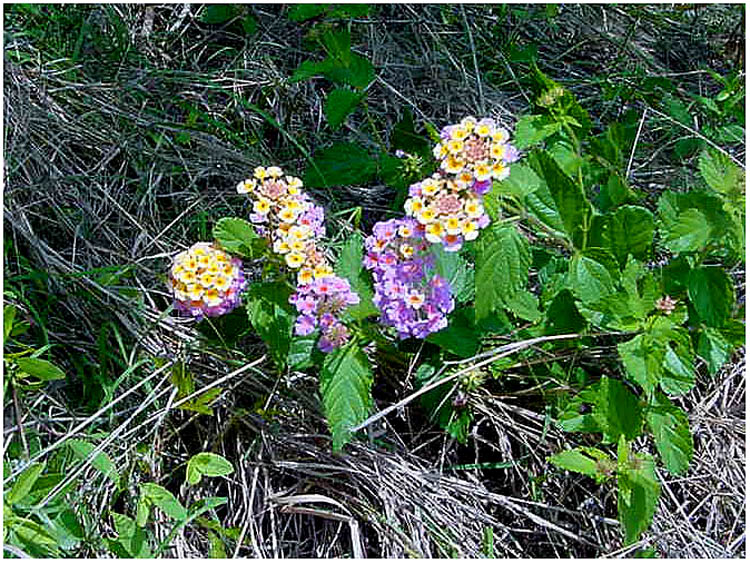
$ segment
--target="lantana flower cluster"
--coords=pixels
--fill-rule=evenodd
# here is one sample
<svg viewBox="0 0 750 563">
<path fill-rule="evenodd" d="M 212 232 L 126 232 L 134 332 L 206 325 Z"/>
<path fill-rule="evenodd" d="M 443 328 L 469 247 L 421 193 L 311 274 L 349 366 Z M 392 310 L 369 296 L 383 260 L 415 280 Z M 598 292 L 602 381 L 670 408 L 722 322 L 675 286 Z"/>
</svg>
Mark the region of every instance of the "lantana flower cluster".
<svg viewBox="0 0 750 563">
<path fill-rule="evenodd" d="M 319 242 L 325 233 L 323 208 L 315 204 L 307 193 L 302 190 L 303 182 L 297 177 L 285 175 L 279 167 L 255 167 L 253 178 L 245 180 L 237 185 L 237 192 L 247 194 L 253 199 L 253 212 L 249 218 L 260 235 L 268 239 L 274 253 L 282 255 L 287 266 L 297 273 L 297 287 L 290 300 L 300 314 L 295 324 L 295 335 L 308 335 L 318 328 L 322 332 L 317 346 L 324 352 L 329 352 L 345 343 L 349 337 L 348 329 L 340 317 L 346 308 L 359 302 L 359 296 L 351 290 L 348 280 L 335 275 L 331 266 L 320 248 Z"/>
<path fill-rule="evenodd" d="M 396 328 L 400 339 L 411 337 L 422 338 L 447 326 L 447 315 L 454 309 L 454 301 L 451 295 L 450 285 L 441 277 L 434 272 L 435 259 L 429 252 L 429 245 L 424 237 L 424 226 L 410 217 L 380 222 L 374 226 L 373 234 L 365 239 L 366 252 L 363 263 L 365 267 L 373 272 L 375 292 L 373 302 L 381 310 L 381 323 Z"/>
<path fill-rule="evenodd" d="M 509 165 L 520 158 L 519 151 L 511 144 L 509 132 L 490 118 L 478 120 L 467 116 L 459 123 L 442 128 L 439 142 L 433 147 L 433 155 L 439 162 L 439 170 L 431 176 L 411 185 L 405 205 L 406 218 L 377 223 L 371 236 L 366 240 L 367 253 L 363 260 L 365 267 L 373 271 L 375 286 L 374 302 L 381 312 L 381 322 L 396 328 L 401 339 L 411 336 L 422 338 L 447 326 L 447 315 L 455 308 L 450 284 L 434 272 L 434 258 L 428 251 L 430 244 L 442 244 L 445 251 L 456 252 L 467 242 L 477 238 L 480 230 L 488 226 L 490 219 L 483 206 L 483 196 L 490 191 L 493 180 L 504 180 L 509 174 Z"/>
<path fill-rule="evenodd" d="M 241 260 L 231 256 L 207 242 L 200 242 L 176 255 L 169 271 L 168 284 L 174 296 L 176 309 L 197 318 L 221 316 L 236 308 L 240 303 L 240 295 L 246 286 Z"/>
</svg>

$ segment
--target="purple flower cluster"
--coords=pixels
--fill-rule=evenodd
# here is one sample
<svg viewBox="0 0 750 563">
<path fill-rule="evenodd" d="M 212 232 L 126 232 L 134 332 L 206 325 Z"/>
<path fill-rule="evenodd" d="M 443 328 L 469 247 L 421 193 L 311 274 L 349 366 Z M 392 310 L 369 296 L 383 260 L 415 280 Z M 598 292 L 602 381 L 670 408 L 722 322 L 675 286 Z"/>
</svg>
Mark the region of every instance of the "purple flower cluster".
<svg viewBox="0 0 750 563">
<path fill-rule="evenodd" d="M 373 272 L 375 291 L 373 302 L 381 310 L 381 323 L 395 327 L 401 340 L 410 337 L 423 338 L 448 326 L 447 315 L 455 308 L 450 286 L 442 277 L 434 273 L 435 265 L 433 256 L 427 252 L 429 246 L 424 237 L 424 226 L 409 217 L 380 222 L 374 226 L 373 234 L 365 239 L 366 253 L 363 262 L 365 267 Z"/>
<path fill-rule="evenodd" d="M 344 344 L 349 339 L 349 332 L 346 326 L 341 321 L 339 317 L 347 307 L 358 304 L 360 300 L 359 296 L 352 291 L 348 280 L 334 275 L 329 275 L 315 279 L 311 283 L 298 285 L 296 291 L 289 299 L 290 303 L 294 305 L 299 313 L 294 329 L 296 335 L 303 336 L 311 334 L 316 328 L 320 328 L 321 334 L 318 345 L 321 351 L 328 353 Z"/>
</svg>

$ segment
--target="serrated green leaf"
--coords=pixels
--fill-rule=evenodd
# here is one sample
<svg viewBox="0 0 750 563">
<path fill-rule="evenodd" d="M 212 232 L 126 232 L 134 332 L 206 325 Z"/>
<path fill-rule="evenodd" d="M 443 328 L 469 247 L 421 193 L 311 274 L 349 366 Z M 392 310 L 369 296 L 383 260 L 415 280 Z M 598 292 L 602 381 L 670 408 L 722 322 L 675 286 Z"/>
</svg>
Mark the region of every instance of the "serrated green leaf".
<svg viewBox="0 0 750 563">
<path fill-rule="evenodd" d="M 159 508 L 168 516 L 178 521 L 186 519 L 188 515 L 187 511 L 172 493 L 163 487 L 155 483 L 140 483 L 141 498 L 146 505 L 151 504 Z"/>
<path fill-rule="evenodd" d="M 632 439 L 640 435 L 643 422 L 640 404 L 637 397 L 620 381 L 605 376 L 600 379 L 597 398 L 593 406 L 592 413 L 603 433 L 603 443 L 613 443 L 618 441 L 621 435 L 628 439 Z"/>
<path fill-rule="evenodd" d="M 591 220 L 593 210 L 580 185 L 575 182 L 564 172 L 553 158 L 545 152 L 536 149 L 528 156 L 528 162 L 537 174 L 545 183 L 554 202 L 554 207 L 558 214 L 565 231 L 573 244 L 578 248 L 583 248 L 584 233 Z M 538 189 L 533 195 L 539 196 L 542 192 Z"/>
<path fill-rule="evenodd" d="M 297 4 L 290 7 L 287 13 L 287 17 L 290 21 L 299 22 L 305 21 L 324 14 L 329 10 L 329 4 Z"/>
<path fill-rule="evenodd" d="M 692 208 L 679 213 L 675 221 L 670 223 L 662 230 L 661 235 L 663 244 L 673 253 L 688 252 L 694 252 L 702 250 L 708 242 L 711 234 L 711 228 L 704 214 L 698 210 Z"/>
<path fill-rule="evenodd" d="M 232 254 L 236 254 L 248 258 L 257 258 L 265 245 L 265 240 L 260 238 L 251 223 L 243 219 L 230 217 L 224 217 L 217 222 L 213 229 L 213 236 L 220 244 L 224 250 Z"/>
<path fill-rule="evenodd" d="M 596 448 L 588 447 L 580 447 L 570 450 L 566 450 L 547 458 L 549 462 L 562 469 L 586 475 L 595 479 L 600 482 L 611 476 L 614 470 L 615 463 L 608 454 Z"/>
<path fill-rule="evenodd" d="M 519 118 L 516 124 L 513 140 L 514 144 L 519 150 L 523 150 L 539 143 L 548 137 L 558 132 L 561 128 L 561 124 L 549 116 L 537 115 L 526 115 Z"/>
<path fill-rule="evenodd" d="M 693 453 L 693 441 L 686 413 L 677 406 L 672 404 L 666 396 L 656 392 L 651 405 L 647 408 L 646 419 L 649 427 L 654 436 L 654 440 L 662 461 L 669 472 L 675 475 L 682 474 L 688 469 Z"/>
<path fill-rule="evenodd" d="M 711 327 L 707 327 L 700 332 L 697 350 L 698 355 L 706 362 L 710 374 L 715 375 L 730 358 L 734 347 L 724 337 L 717 329 Z"/>
<path fill-rule="evenodd" d="M 650 394 L 658 384 L 661 373 L 661 358 L 657 355 L 651 353 L 651 349 L 648 345 L 648 341 L 644 335 L 639 335 L 626 342 L 618 344 L 617 349 L 624 366 L 626 376 L 632 381 L 638 384 Z"/>
<path fill-rule="evenodd" d="M 481 340 L 481 336 L 474 323 L 474 314 L 471 309 L 461 308 L 449 316 L 449 325 L 445 328 L 428 336 L 427 341 L 437 345 L 449 352 L 462 358 L 467 358 L 476 354 L 479 348 Z"/>
<path fill-rule="evenodd" d="M 637 541 L 642 533 L 649 527 L 658 503 L 660 492 L 660 486 L 657 479 L 654 461 L 650 456 L 632 454 L 627 466 L 618 470 L 618 515 L 625 532 L 625 544 L 631 544 Z"/>
<path fill-rule="evenodd" d="M 486 230 L 476 243 L 475 299 L 476 319 L 478 323 L 488 317 L 496 309 L 507 304 L 509 299 L 524 288 L 528 280 L 528 272 L 531 262 L 531 253 L 527 240 L 511 225 L 498 225 Z"/>
<path fill-rule="evenodd" d="M 120 480 L 120 475 L 110 457 L 104 451 L 99 451 L 90 461 L 91 465 L 105 475 L 113 484 L 118 484 Z M 79 459 L 84 460 L 97 448 L 92 444 L 83 440 L 75 439 L 70 439 L 65 442 L 71 449 L 75 456 Z"/>
<path fill-rule="evenodd" d="M 373 379 L 371 368 L 368 359 L 354 341 L 329 353 L 324 362 L 320 377 L 320 387 L 324 410 L 332 435 L 333 449 L 337 452 L 351 439 L 351 428 L 365 420 L 371 408 L 372 400 L 370 390 Z"/>
<path fill-rule="evenodd" d="M 421 156 L 427 159 L 431 159 L 430 141 L 424 136 L 417 133 L 413 114 L 410 108 L 406 107 L 401 118 L 394 126 L 391 133 L 390 145 L 392 150 L 401 150 L 407 153 Z"/>
<path fill-rule="evenodd" d="M 442 245 L 431 245 L 430 252 L 435 258 L 435 272 L 449 283 L 451 289 L 451 293 L 457 302 L 461 303 L 470 299 L 474 296 L 474 271 L 464 258 L 457 252 L 449 252 L 445 251 Z"/>
<path fill-rule="evenodd" d="M 330 147 L 319 151 L 314 157 L 315 166 L 309 164 L 305 173 L 305 184 L 310 187 L 333 187 L 339 185 L 349 185 L 366 184 L 374 175 L 377 169 L 376 162 L 365 149 L 358 145 L 351 143 L 336 143 Z"/>
<path fill-rule="evenodd" d="M 36 483 L 45 467 L 45 463 L 37 462 L 29 465 L 16 479 L 13 485 L 7 494 L 4 500 L 9 504 L 14 504 L 22 502 L 31 491 Z"/>
<path fill-rule="evenodd" d="M 717 266 L 703 266 L 690 271 L 688 278 L 688 295 L 701 321 L 711 327 L 721 327 L 730 315 L 735 299 L 732 281 L 724 270 Z"/>
<path fill-rule="evenodd" d="M 625 263 L 629 254 L 639 259 L 644 259 L 649 255 L 654 235 L 654 218 L 652 212 L 643 207 L 630 205 L 621 207 L 607 217 L 607 227 L 605 237 L 608 247 L 621 265 Z"/>
<path fill-rule="evenodd" d="M 353 233 L 344 243 L 334 268 L 336 274 L 349 280 L 352 289 L 360 298 L 360 303 L 346 309 L 346 314 L 356 321 L 378 314 L 379 311 L 372 301 L 374 293 L 370 279 L 370 275 L 362 266 L 364 238 L 360 233 Z"/>
<path fill-rule="evenodd" d="M 14 517 L 8 522 L 7 527 L 10 532 L 14 533 L 27 550 L 35 554 L 40 552 L 45 556 L 60 557 L 60 552 L 57 539 L 46 529 L 38 523 L 26 518 Z"/>
<path fill-rule="evenodd" d="M 693 126 L 692 118 L 687 108 L 683 102 L 670 94 L 666 94 L 664 97 L 664 101 L 666 105 L 666 108 L 670 116 L 679 122 L 689 127 Z"/>
<path fill-rule="evenodd" d="M 290 83 L 294 83 L 306 80 L 321 75 L 325 75 L 330 69 L 333 63 L 328 58 L 323 61 L 313 61 L 307 60 L 303 61 L 288 80 Z"/>
<path fill-rule="evenodd" d="M 337 88 L 330 92 L 326 99 L 325 108 L 325 112 L 328 122 L 332 129 L 337 129 L 344 121 L 347 116 L 354 111 L 357 105 L 362 98 L 362 94 L 347 89 Z"/>
<path fill-rule="evenodd" d="M 227 459 L 220 455 L 209 452 L 201 452 L 191 457 L 187 464 L 186 473 L 186 482 L 191 485 L 197 485 L 203 476 L 210 477 L 218 477 L 225 476 L 232 473 L 234 469 L 231 463 Z"/>
<path fill-rule="evenodd" d="M 733 201 L 739 201 L 744 199 L 745 183 L 745 176 L 742 170 L 737 166 L 725 155 L 717 151 L 711 151 L 705 150 L 700 155 L 698 161 L 698 166 L 702 177 L 709 187 Z"/>
<path fill-rule="evenodd" d="M 289 350 L 287 363 L 291 369 L 298 370 L 308 369 L 316 364 L 316 354 L 321 354 L 316 346 L 319 336 L 319 331 L 315 331 L 308 336 L 296 336 L 292 339 Z"/>
<path fill-rule="evenodd" d="M 606 183 L 601 188 L 597 200 L 597 205 L 603 212 L 607 212 L 625 203 L 631 197 L 631 191 L 624 179 L 618 174 L 609 174 L 609 176 Z"/>
<path fill-rule="evenodd" d="M 484 202 L 485 208 L 492 219 L 496 221 L 499 217 L 499 198 L 502 196 L 509 196 L 517 198 L 518 202 L 523 202 L 526 197 L 534 192 L 541 187 L 542 181 L 536 173 L 528 166 L 522 162 L 515 162 L 510 165 L 509 170 L 509 175 L 505 180 L 493 182 L 491 191 L 485 197 Z"/>
<path fill-rule="evenodd" d="M 535 323 L 541 320 L 543 316 L 539 308 L 539 301 L 538 297 L 526 289 L 522 289 L 505 300 L 505 308 L 519 318 Z"/>
<path fill-rule="evenodd" d="M 610 274 L 607 268 L 599 262 L 587 256 L 576 254 L 570 262 L 570 268 L 568 276 L 568 287 L 575 296 L 586 304 L 596 302 L 613 293 L 614 289 L 614 283 Z"/>
<path fill-rule="evenodd" d="M 287 358 L 292 334 L 292 328 L 296 315 L 288 300 L 292 290 L 282 282 L 264 282 L 251 284 L 247 291 L 247 310 L 250 321 L 255 330 L 268 347 L 271 356 L 279 369 L 283 369 Z"/>
</svg>

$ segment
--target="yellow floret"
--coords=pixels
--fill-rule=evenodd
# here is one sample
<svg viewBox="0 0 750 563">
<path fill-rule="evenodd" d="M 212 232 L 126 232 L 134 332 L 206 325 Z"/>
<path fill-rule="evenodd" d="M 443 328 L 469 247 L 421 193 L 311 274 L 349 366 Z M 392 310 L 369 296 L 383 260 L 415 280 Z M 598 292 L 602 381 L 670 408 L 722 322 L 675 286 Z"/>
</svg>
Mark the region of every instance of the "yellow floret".
<svg viewBox="0 0 750 563">
<path fill-rule="evenodd" d="M 425 237 L 428 242 L 435 243 L 440 242 L 442 236 L 444 232 L 443 226 L 439 223 L 436 222 L 431 224 L 426 227 L 425 233 Z"/>
<path fill-rule="evenodd" d="M 447 145 L 448 151 L 452 154 L 457 154 L 462 151 L 464 146 L 463 141 L 459 140 L 450 140 Z"/>
<path fill-rule="evenodd" d="M 254 177 L 262 181 L 263 180 L 268 176 L 267 170 L 263 167 L 259 166 L 254 169 Z"/>
<path fill-rule="evenodd" d="M 464 166 L 464 162 L 452 155 L 449 155 L 441 164 L 441 166 L 447 173 L 452 174 L 458 174 L 463 170 Z"/>
<path fill-rule="evenodd" d="M 278 239 L 274 242 L 273 249 L 274 252 L 280 254 L 285 254 L 290 252 L 291 248 L 289 244 L 285 241 L 280 239 Z"/>
<path fill-rule="evenodd" d="M 464 208 L 467 215 L 472 218 L 476 218 L 480 217 L 483 213 L 483 207 L 478 201 L 474 200 L 470 200 L 465 204 Z"/>
<path fill-rule="evenodd" d="M 282 169 L 276 166 L 271 166 L 266 169 L 266 173 L 272 178 L 277 178 L 283 175 Z"/>
<path fill-rule="evenodd" d="M 476 239 L 479 233 L 477 226 L 477 224 L 472 221 L 467 221 L 463 223 L 461 231 L 463 235 L 465 240 L 470 241 Z"/>
<path fill-rule="evenodd" d="M 299 271 L 298 278 L 298 283 L 302 285 L 306 285 L 312 282 L 314 278 L 313 270 L 309 268 L 304 268 Z"/>
<path fill-rule="evenodd" d="M 482 137 L 486 137 L 490 135 L 492 131 L 490 126 L 487 124 L 481 124 L 476 127 L 474 131 L 478 136 Z"/>
<path fill-rule="evenodd" d="M 200 283 L 204 288 L 208 288 L 212 286 L 214 282 L 215 278 L 215 276 L 209 273 L 205 273 L 200 276 Z"/>
<path fill-rule="evenodd" d="M 508 177 L 510 173 L 509 168 L 502 163 L 498 162 L 492 166 L 492 177 L 498 180 L 502 180 Z"/>
<path fill-rule="evenodd" d="M 447 233 L 453 235 L 459 234 L 461 231 L 461 224 L 459 218 L 455 216 L 448 216 L 444 221 L 444 226 Z"/>
<path fill-rule="evenodd" d="M 217 275 L 214 281 L 214 287 L 220 291 L 224 291 L 230 287 L 231 283 L 231 278 L 227 276 Z"/>
<path fill-rule="evenodd" d="M 285 261 L 289 267 L 295 269 L 300 267 L 304 263 L 305 257 L 302 253 L 292 252 L 285 255 Z"/>
<path fill-rule="evenodd" d="M 203 288 L 198 284 L 191 284 L 186 287 L 186 292 L 191 301 L 199 301 L 203 294 Z"/>
<path fill-rule="evenodd" d="M 476 164 L 474 170 L 476 179 L 479 181 L 483 181 L 487 180 L 491 177 L 492 173 L 491 169 L 488 165 L 483 163 L 478 163 L 480 164 Z"/>
<path fill-rule="evenodd" d="M 423 210 L 417 214 L 417 220 L 422 224 L 426 224 L 430 223 L 434 220 L 436 215 L 433 209 L 428 208 Z"/>
<path fill-rule="evenodd" d="M 298 214 L 297 211 L 288 207 L 284 207 L 279 213 L 279 219 L 285 223 L 290 223 L 294 222 Z"/>
<path fill-rule="evenodd" d="M 214 307 L 220 305 L 222 301 L 222 298 L 217 289 L 212 288 L 206 290 L 203 296 L 203 302 L 210 307 Z"/>
<path fill-rule="evenodd" d="M 325 265 L 317 265 L 314 270 L 314 275 L 315 279 L 318 279 L 333 276 L 333 270 L 329 266 Z"/>
</svg>

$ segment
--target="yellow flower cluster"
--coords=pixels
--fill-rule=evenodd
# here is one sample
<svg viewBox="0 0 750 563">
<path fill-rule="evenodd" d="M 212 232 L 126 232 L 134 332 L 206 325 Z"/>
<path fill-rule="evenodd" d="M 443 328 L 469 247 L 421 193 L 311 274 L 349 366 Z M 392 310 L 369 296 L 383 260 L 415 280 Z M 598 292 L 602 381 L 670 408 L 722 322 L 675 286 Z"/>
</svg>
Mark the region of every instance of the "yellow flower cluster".
<svg viewBox="0 0 750 563">
<path fill-rule="evenodd" d="M 440 167 L 443 172 L 457 177 L 457 181 L 470 187 L 477 183 L 481 185 L 476 189 L 481 194 L 492 179 L 501 180 L 509 175 L 508 165 L 519 158 L 518 150 L 510 144 L 508 131 L 496 124 L 492 118 L 486 118 L 478 121 L 472 117 L 466 117 L 458 124 L 447 126 L 441 131 L 441 141 L 434 146 L 433 154 L 440 163 Z"/>
<path fill-rule="evenodd" d="M 200 242 L 193 245 L 190 249 L 181 252 L 174 258 L 169 274 L 169 286 L 174 296 L 177 308 L 190 313 L 194 316 L 215 316 L 229 311 L 239 303 L 239 295 L 244 288 L 245 282 L 241 261 L 214 247 L 211 243 Z"/>
<path fill-rule="evenodd" d="M 253 201 L 253 212 L 249 218 L 260 234 L 267 237 L 274 252 L 283 256 L 287 267 L 298 271 L 298 281 L 303 284 L 310 283 L 313 279 L 333 275 L 333 271 L 318 248 L 317 242 L 324 234 L 324 212 L 322 208 L 314 204 L 308 194 L 302 190 L 303 182 L 299 178 L 284 174 L 281 168 L 275 166 L 267 167 L 255 167 L 253 178 L 244 180 L 237 185 L 237 192 L 249 195 Z"/>
<path fill-rule="evenodd" d="M 435 173 L 434 175 L 410 186 L 409 191 L 410 196 L 405 203 L 405 210 L 408 216 L 414 217 L 423 228 L 426 240 L 431 243 L 442 243 L 447 251 L 455 251 L 461 248 L 463 241 L 470 241 L 476 239 L 480 230 L 490 222 L 482 203 L 482 197 L 454 178 L 447 178 Z"/>
</svg>

